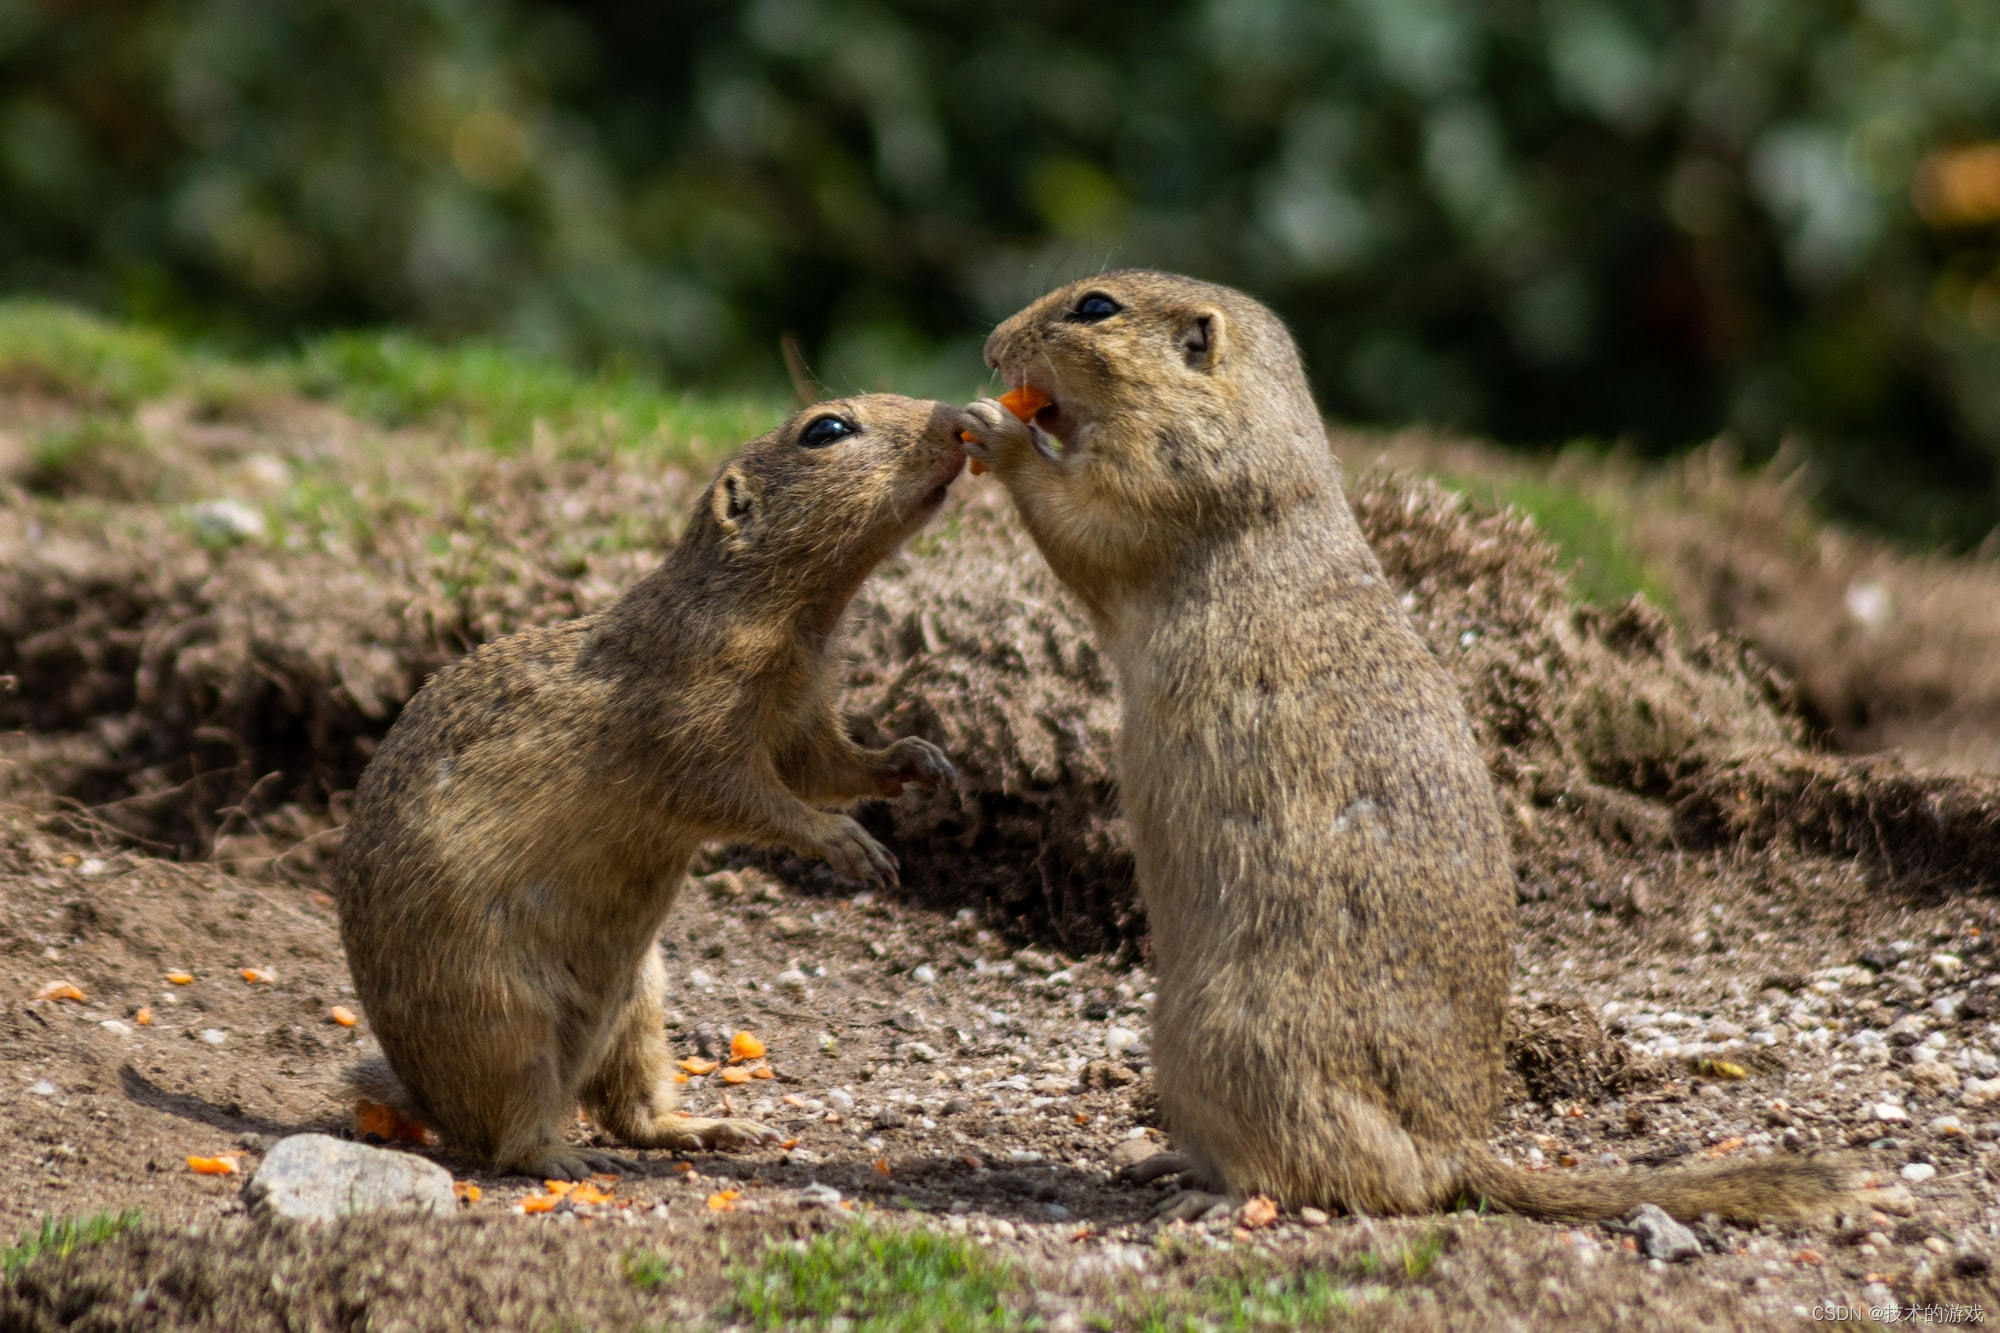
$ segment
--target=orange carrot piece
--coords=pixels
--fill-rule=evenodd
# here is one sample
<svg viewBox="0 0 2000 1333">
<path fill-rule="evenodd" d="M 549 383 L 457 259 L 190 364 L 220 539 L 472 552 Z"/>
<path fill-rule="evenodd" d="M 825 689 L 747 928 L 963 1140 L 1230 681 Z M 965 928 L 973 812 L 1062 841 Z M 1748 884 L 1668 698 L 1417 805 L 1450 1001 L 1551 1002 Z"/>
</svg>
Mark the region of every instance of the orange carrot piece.
<svg viewBox="0 0 2000 1333">
<path fill-rule="evenodd" d="M 682 1059 L 678 1062 L 680 1067 L 690 1075 L 701 1076 L 711 1073 L 720 1067 L 717 1061 L 697 1056 Z"/>
<path fill-rule="evenodd" d="M 86 999 L 85 993 L 73 983 L 66 981 L 55 981 L 47 984 L 40 989 L 35 998 L 44 1001 L 65 1001 L 81 1003 Z"/>
<path fill-rule="evenodd" d="M 352 1010 L 344 1006 L 334 1005 L 329 1009 L 329 1017 L 335 1023 L 343 1027 L 351 1028 L 357 1025 L 358 1017 Z"/>
<path fill-rule="evenodd" d="M 731 1038 L 730 1057 L 731 1064 L 762 1058 L 766 1053 L 766 1045 L 748 1030 L 738 1032 Z"/>
<path fill-rule="evenodd" d="M 231 1155 L 219 1155 L 214 1157 L 190 1156 L 186 1160 L 191 1170 L 198 1174 L 209 1175 L 224 1175 L 235 1174 L 238 1170 L 237 1160 Z"/>
<path fill-rule="evenodd" d="M 730 1211 L 734 1209 L 735 1203 L 741 1196 L 741 1191 L 733 1189 L 727 1189 L 710 1194 L 707 1198 L 707 1207 L 712 1211 Z"/>
<path fill-rule="evenodd" d="M 750 1071 L 734 1066 L 722 1069 L 719 1077 L 723 1083 L 731 1085 L 740 1085 L 749 1082 L 751 1078 Z"/>
<path fill-rule="evenodd" d="M 165 974 L 165 979 L 177 986 L 184 986 L 192 983 L 195 979 L 192 974 L 182 971 L 170 971 Z"/>
</svg>

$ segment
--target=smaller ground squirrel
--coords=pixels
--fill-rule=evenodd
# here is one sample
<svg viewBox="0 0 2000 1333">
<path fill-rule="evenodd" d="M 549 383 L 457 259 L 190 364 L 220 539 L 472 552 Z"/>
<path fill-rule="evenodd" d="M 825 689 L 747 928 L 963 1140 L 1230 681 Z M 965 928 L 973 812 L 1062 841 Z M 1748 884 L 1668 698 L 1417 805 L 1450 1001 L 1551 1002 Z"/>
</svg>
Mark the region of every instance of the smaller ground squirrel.
<svg viewBox="0 0 2000 1333">
<path fill-rule="evenodd" d="M 662 565 L 598 615 L 499 638 L 438 673 L 406 706 L 361 780 L 334 879 L 349 968 L 387 1061 L 362 1062 L 349 1079 L 355 1092 L 398 1108 L 499 1169 L 572 1180 L 613 1160 L 566 1145 L 561 1134 L 579 1101 L 607 1132 L 631 1146 L 688 1149 L 758 1143 L 778 1137 L 756 1123 L 680 1116 L 661 1010 L 665 974 L 656 941 L 695 850 L 712 839 L 786 846 L 861 881 L 894 880 L 894 859 L 850 817 L 817 807 L 956 779 L 946 756 L 920 738 L 866 750 L 848 738 L 834 709 L 829 643 L 861 581 L 938 510 L 963 462 L 954 406 L 879 394 L 827 402 L 802 411 L 729 461 L 702 495 L 684 535 Z"/>
<path fill-rule="evenodd" d="M 1181 1216 L 1213 1206 L 1213 1191 L 1364 1212 L 1419 1213 L 1478 1196 L 1505 1210 L 1568 1220 L 1614 1216 L 1651 1201 L 1684 1218 L 1710 1211 L 1746 1218 L 1816 1211 L 1838 1200 L 1845 1169 L 1832 1160 L 1792 1156 L 1660 1172 L 1530 1172 L 1502 1164 L 1484 1143 L 1499 1103 L 1515 924 L 1512 861 L 1494 790 L 1457 692 L 1404 613 L 1353 518 L 1291 334 L 1261 303 L 1227 288 L 1166 274 L 1125 270 L 1067 285 L 1005 321 L 986 343 L 986 359 L 1011 384 L 1049 398 L 1028 424 L 984 398 L 963 417 L 969 453 L 999 476 L 1052 570 L 1080 597 L 1116 670 L 1122 706 L 1117 768 L 1157 970 L 1153 1069 L 1176 1155 L 1158 1159 L 1150 1174 L 1183 1166 L 1197 1190 L 1168 1203 Z"/>
</svg>

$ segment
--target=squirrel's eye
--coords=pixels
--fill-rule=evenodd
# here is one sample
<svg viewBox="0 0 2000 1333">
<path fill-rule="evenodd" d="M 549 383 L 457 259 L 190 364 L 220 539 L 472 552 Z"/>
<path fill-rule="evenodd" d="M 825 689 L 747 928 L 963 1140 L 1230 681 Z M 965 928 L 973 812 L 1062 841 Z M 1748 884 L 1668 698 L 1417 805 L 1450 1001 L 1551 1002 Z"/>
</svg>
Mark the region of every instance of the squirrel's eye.
<svg viewBox="0 0 2000 1333">
<path fill-rule="evenodd" d="M 1092 292 L 1084 295 L 1068 314 L 1071 320 L 1079 322 L 1097 322 L 1119 313 L 1123 308 L 1116 300 L 1101 292 Z"/>
<path fill-rule="evenodd" d="M 850 420 L 842 417 L 829 415 L 816 418 L 805 426 L 799 434 L 798 441 L 801 446 L 810 448 L 825 447 L 844 437 L 858 433 L 859 427 Z"/>
</svg>

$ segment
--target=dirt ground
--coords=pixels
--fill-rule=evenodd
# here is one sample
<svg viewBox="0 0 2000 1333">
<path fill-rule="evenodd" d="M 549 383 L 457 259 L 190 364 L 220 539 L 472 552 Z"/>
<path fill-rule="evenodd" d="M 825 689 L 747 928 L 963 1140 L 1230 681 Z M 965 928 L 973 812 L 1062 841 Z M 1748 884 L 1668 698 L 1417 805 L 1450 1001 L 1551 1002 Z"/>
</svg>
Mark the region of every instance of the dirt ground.
<svg viewBox="0 0 2000 1333">
<path fill-rule="evenodd" d="M 847 688 L 857 732 L 931 736 L 966 772 L 965 801 L 909 795 L 865 813 L 905 863 L 904 896 L 858 895 L 813 867 L 717 849 L 667 927 L 671 1041 L 683 1056 L 722 1055 L 739 1029 L 766 1041 L 771 1079 L 690 1078 L 687 1103 L 777 1124 L 792 1146 L 737 1155 L 648 1155 L 605 1204 L 521 1214 L 542 1188 L 429 1151 L 482 1193 L 452 1221 L 376 1221 L 298 1236 L 248 1218 L 235 1176 L 196 1175 L 187 1158 L 233 1152 L 246 1173 L 283 1134 L 348 1131 L 334 1083 L 369 1032 L 331 1017 L 353 1000 L 323 879 L 346 793 L 402 700 L 442 661 L 492 633 L 596 609 L 654 560 L 702 478 L 631 455 L 485 454 L 407 432 L 389 437 L 314 404 L 274 402 L 219 424 L 162 407 L 149 419 L 144 484 L 107 465 L 22 476 L 0 500 L 0 1102 L 0 1241 L 56 1217 L 139 1209 L 140 1224 L 91 1248 L 27 1259 L 0 1278 L 0 1327 L 628 1327 L 747 1322 L 730 1275 L 766 1245 L 855 1226 L 933 1228 L 1014 1263 L 1013 1316 L 1051 1328 L 1257 1326 L 1241 1283 L 1331 1274 L 1341 1300 L 1273 1323 L 1771 1327 L 1831 1307 L 1994 1307 L 2000 1240 L 2000 788 L 1992 645 L 2000 638 L 2000 571 L 1989 561 L 1913 561 L 1848 538 L 1779 542 L 1770 511 L 1693 501 L 1643 529 L 1675 583 L 1686 626 L 1645 605 L 1582 607 L 1533 525 L 1387 467 L 1354 477 L 1354 505 L 1419 626 L 1465 690 L 1516 835 L 1521 901 L 1512 1094 L 1493 1141 L 1513 1161 L 1551 1170 L 1664 1165 L 1767 1152 L 1843 1151 L 1888 1190 L 1887 1207 L 1809 1224 L 1702 1225 L 1703 1256 L 1671 1267 L 1639 1256 L 1617 1230 L 1490 1216 L 1153 1223 L 1157 1190 L 1112 1183 L 1109 1166 L 1160 1135 L 1146 1064 L 1150 978 L 1105 744 L 1115 721 L 1108 679 L 1077 616 L 980 482 L 862 594 Z M 194 507 L 221 498 L 266 506 L 268 532 L 222 538 Z M 669 1255 L 671 1281 L 635 1279 L 634 1254 Z M 66 410 L 26 400 L 0 405 L 0 422 Z"/>
</svg>

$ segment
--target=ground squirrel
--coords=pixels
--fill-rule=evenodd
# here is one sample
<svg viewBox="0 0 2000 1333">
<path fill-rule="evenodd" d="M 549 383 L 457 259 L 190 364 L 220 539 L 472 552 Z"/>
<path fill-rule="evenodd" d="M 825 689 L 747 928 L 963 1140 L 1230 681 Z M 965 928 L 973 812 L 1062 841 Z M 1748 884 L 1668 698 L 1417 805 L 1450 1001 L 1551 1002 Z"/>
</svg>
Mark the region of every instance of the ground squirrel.
<svg viewBox="0 0 2000 1333">
<path fill-rule="evenodd" d="M 1161 1105 L 1178 1149 L 1138 1175 L 1184 1167 L 1194 1190 L 1169 1203 L 1183 1215 L 1212 1206 L 1212 1191 L 1364 1212 L 1419 1212 L 1478 1196 L 1505 1210 L 1553 1218 L 1611 1217 L 1651 1201 L 1678 1215 L 1771 1216 L 1819 1209 L 1839 1195 L 1836 1163 L 1801 1156 L 1659 1172 L 1529 1172 L 1502 1164 L 1484 1144 L 1502 1093 L 1503 1037 L 1515 928 L 1511 858 L 1493 787 L 1457 691 L 1410 623 L 1353 518 L 1293 340 L 1277 316 L 1240 292 L 1178 276 L 1125 270 L 1064 286 L 1004 322 L 986 342 L 986 360 L 1010 382 L 1051 399 L 1027 424 L 983 398 L 962 418 L 970 455 L 997 473 L 1050 566 L 1085 604 L 1119 681 L 1122 716 L 1117 765 L 1157 974 L 1153 1061 Z"/>
<path fill-rule="evenodd" d="M 690 1149 L 762 1142 L 778 1136 L 755 1123 L 680 1116 L 662 1015 L 664 972 L 656 941 L 697 846 L 712 839 L 783 845 L 863 881 L 893 880 L 896 863 L 853 819 L 817 807 L 956 779 L 943 753 L 914 737 L 871 751 L 848 738 L 833 707 L 829 642 L 863 578 L 938 509 L 963 462 L 954 406 L 879 394 L 819 404 L 745 447 L 702 493 L 685 533 L 663 564 L 602 613 L 493 640 L 436 675 L 405 708 L 361 779 L 334 877 L 345 947 L 358 992 L 387 1059 L 356 1068 L 353 1089 L 399 1107 L 499 1169 L 574 1180 L 607 1159 L 566 1145 L 561 1132 L 579 1101 L 610 1134 L 632 1146 Z"/>
</svg>

